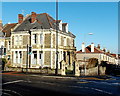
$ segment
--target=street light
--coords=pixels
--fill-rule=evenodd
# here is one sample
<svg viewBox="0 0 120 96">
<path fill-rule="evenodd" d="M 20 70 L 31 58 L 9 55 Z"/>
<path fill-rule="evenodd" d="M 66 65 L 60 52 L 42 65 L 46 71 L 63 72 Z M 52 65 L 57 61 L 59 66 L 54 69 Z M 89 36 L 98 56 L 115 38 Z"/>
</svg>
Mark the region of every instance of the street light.
<svg viewBox="0 0 120 96">
<path fill-rule="evenodd" d="M 85 50 L 84 54 L 85 52 L 84 57 L 84 65 L 85 63 L 84 70 L 84 75 L 86 75 L 86 62 L 85 58 L 86 52 L 86 48 L 85 46 Z M 87 33 L 89 34 L 84 34 L 84 44 L 85 42 L 85 38 L 86 40 L 85 35 L 93 35 L 93 33 Z"/>
</svg>

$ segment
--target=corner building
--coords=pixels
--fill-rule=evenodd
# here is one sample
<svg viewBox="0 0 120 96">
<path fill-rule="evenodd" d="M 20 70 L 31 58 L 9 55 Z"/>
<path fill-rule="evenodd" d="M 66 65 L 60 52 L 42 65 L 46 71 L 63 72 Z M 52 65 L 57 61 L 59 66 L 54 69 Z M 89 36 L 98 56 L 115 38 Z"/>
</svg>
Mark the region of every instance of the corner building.
<svg viewBox="0 0 120 96">
<path fill-rule="evenodd" d="M 32 12 L 29 16 L 28 14 L 25 18 L 22 14 L 18 14 L 18 22 L 11 32 L 11 55 L 11 63 L 13 67 L 17 67 L 26 68 L 27 61 L 28 63 L 28 67 L 31 68 L 50 67 L 48 68 L 55 69 L 56 67 L 56 47 L 58 50 L 58 67 L 60 70 L 60 63 L 63 59 L 66 63 L 66 68 L 72 70 L 73 68 L 73 63 L 75 60 L 75 54 L 76 48 L 74 44 L 75 35 L 68 31 L 68 24 L 66 23 L 62 23 L 62 20 L 56 20 L 54 19 L 48 14 L 47 13 L 37 14 L 34 12 Z M 32 46 L 32 54 L 27 56 L 27 44 L 30 46 Z M 58 28 L 58 31 L 56 31 L 56 28 Z"/>
</svg>

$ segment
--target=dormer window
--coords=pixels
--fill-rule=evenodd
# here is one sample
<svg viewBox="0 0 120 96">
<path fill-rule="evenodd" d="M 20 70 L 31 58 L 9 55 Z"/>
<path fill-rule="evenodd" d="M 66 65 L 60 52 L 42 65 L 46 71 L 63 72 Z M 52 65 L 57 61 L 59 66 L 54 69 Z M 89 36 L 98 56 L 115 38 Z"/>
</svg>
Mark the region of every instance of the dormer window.
<svg viewBox="0 0 120 96">
<path fill-rule="evenodd" d="M 62 30 L 63 32 L 67 32 L 68 34 L 68 24 L 66 23 L 62 23 Z"/>
</svg>

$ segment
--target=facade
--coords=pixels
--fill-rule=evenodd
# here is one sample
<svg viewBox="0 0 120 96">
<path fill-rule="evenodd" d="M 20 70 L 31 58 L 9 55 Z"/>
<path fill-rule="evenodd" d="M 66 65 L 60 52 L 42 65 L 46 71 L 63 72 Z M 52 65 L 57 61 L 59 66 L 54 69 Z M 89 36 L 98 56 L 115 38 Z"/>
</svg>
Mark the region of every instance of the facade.
<svg viewBox="0 0 120 96">
<path fill-rule="evenodd" d="M 111 52 L 106 52 L 106 49 L 101 50 L 100 47 L 99 43 L 97 47 L 94 46 L 94 43 L 90 43 L 92 44 L 86 47 L 85 46 L 83 42 L 82 44 L 82 50 L 76 52 L 76 56 L 77 60 L 81 61 L 85 59 L 93 58 L 97 58 L 100 64 L 102 62 L 100 61 L 105 61 L 109 64 L 117 64 L 118 66 L 118 56 L 115 54 L 109 53 Z"/>
<path fill-rule="evenodd" d="M 5 26 L 3 30 L 9 38 L 11 38 L 6 41 L 10 43 L 10 47 L 7 48 L 10 49 L 10 54 L 11 66 L 13 67 L 17 67 L 26 68 L 27 63 L 28 65 L 28 67 L 31 68 L 50 67 L 48 68 L 55 69 L 56 67 L 56 62 L 57 58 L 56 53 L 58 54 L 58 67 L 60 70 L 60 63 L 63 59 L 66 63 L 65 67 L 72 70 L 73 66 L 73 62 L 75 61 L 75 53 L 76 49 L 74 45 L 74 41 L 75 37 L 72 33 L 68 31 L 68 24 L 66 23 L 62 23 L 62 20 L 55 20 L 49 15 L 47 13 L 37 14 L 34 12 L 32 12 L 29 16 L 28 14 L 25 18 L 22 14 L 18 14 L 18 23 L 14 23 L 6 25 Z M 27 46 L 32 46 L 32 53 L 27 55 Z M 56 28 L 58 28 L 58 31 L 56 31 Z M 11 28 L 6 28 L 9 26 Z"/>
</svg>

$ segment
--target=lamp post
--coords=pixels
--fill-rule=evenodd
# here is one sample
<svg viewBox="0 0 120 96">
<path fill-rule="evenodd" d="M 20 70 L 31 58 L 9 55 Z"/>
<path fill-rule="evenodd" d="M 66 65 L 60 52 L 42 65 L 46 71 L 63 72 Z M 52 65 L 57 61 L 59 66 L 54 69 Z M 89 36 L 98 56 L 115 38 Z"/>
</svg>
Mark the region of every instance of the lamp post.
<svg viewBox="0 0 120 96">
<path fill-rule="evenodd" d="M 86 75 L 86 48 L 85 46 L 84 53 L 84 75 Z M 88 35 L 93 35 L 93 33 L 87 33 L 89 34 L 84 34 L 84 44 L 85 42 L 85 38 L 86 40 L 85 36 Z"/>
</svg>

